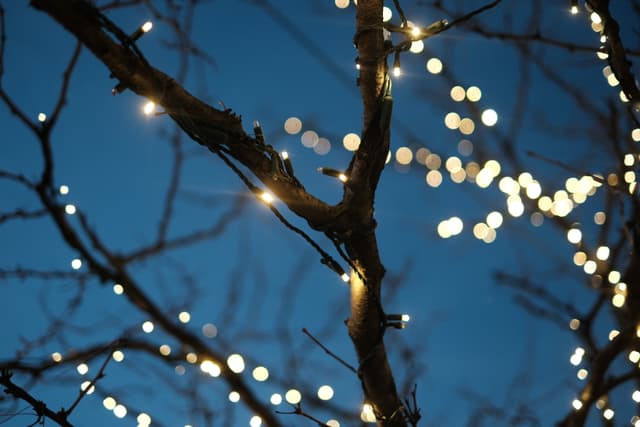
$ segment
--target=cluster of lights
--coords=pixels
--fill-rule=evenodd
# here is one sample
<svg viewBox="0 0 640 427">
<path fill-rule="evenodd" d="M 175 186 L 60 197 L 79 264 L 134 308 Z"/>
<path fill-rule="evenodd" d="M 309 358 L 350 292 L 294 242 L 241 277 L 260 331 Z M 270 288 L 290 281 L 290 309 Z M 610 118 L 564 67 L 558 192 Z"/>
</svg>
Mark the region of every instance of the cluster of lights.
<svg viewBox="0 0 640 427">
<path fill-rule="evenodd" d="M 580 250 L 575 253 L 573 258 L 574 264 L 583 268 L 585 273 L 592 275 L 598 284 L 603 280 L 599 270 L 608 269 L 605 263 L 609 258 L 611 252 L 609 246 L 599 246 L 592 255 L 590 260 L 586 252 Z M 588 175 L 579 179 L 571 177 L 566 183 L 566 189 L 571 195 L 571 200 L 577 204 L 583 203 L 588 196 L 592 196 L 598 187 L 602 185 L 601 181 L 605 181 L 601 176 L 597 181 Z M 628 291 L 626 283 L 621 282 L 621 274 L 615 270 L 609 270 L 606 278 L 611 289 L 611 302 L 612 306 L 619 309 L 625 306 Z M 619 187 L 624 182 L 630 195 L 636 192 L 636 173 L 631 170 L 626 170 L 621 177 L 614 173 L 610 173 L 606 178 L 606 183 L 612 187 Z M 616 412 L 608 406 L 608 399 L 602 397 L 596 403 L 596 407 L 602 411 L 602 417 L 607 420 L 612 420 Z M 576 225 L 567 231 L 567 240 L 574 245 L 582 246 L 582 232 Z M 591 12 L 589 16 L 592 28 L 594 32 L 602 33 L 604 26 L 602 19 L 596 12 Z M 613 87 L 618 86 L 619 82 L 609 65 L 603 68 L 602 73 L 608 84 Z M 625 167 L 630 168 L 634 166 L 637 160 L 635 155 L 631 153 L 622 155 L 622 162 Z M 627 356 L 629 362 L 637 365 L 640 361 L 640 352 L 632 349 Z M 606 221 L 606 213 L 597 211 L 593 218 L 596 225 L 603 225 Z M 577 348 L 569 361 L 575 366 L 580 364 L 584 351 L 579 352 Z M 602 60 L 608 60 L 607 48 L 602 47 L 597 53 L 598 58 Z M 571 0 L 570 13 L 575 14 L 579 13 L 578 0 Z M 569 326 L 571 330 L 578 330 L 580 326 L 580 319 L 571 319 Z M 635 142 L 640 141 L 640 129 L 633 129 L 631 133 L 631 139 Z M 588 371 L 582 367 L 577 373 L 578 380 L 584 380 L 588 375 Z M 577 411 L 582 409 L 584 403 L 576 398 L 571 405 Z M 610 342 L 620 334 L 618 330 L 612 329 L 607 336 Z M 633 401 L 640 404 L 640 390 L 635 390 L 631 396 Z M 640 417 L 634 416 L 631 420 L 631 424 L 636 427 L 640 427 Z M 629 101 L 622 90 L 619 94 L 620 100 L 625 103 Z M 600 43 L 606 43 L 606 36 L 601 34 Z M 640 338 L 640 326 L 637 334 Z M 572 209 L 567 208 L 568 213 Z"/>
<path fill-rule="evenodd" d="M 319 136 L 317 132 L 313 130 L 307 130 L 302 132 L 303 127 L 300 119 L 296 117 L 288 117 L 284 123 L 284 129 L 287 134 L 292 135 L 296 135 L 302 133 L 300 137 L 301 144 L 305 147 L 313 149 L 314 152 L 319 155 L 325 155 L 329 153 L 331 149 L 331 143 L 328 138 Z"/>
</svg>

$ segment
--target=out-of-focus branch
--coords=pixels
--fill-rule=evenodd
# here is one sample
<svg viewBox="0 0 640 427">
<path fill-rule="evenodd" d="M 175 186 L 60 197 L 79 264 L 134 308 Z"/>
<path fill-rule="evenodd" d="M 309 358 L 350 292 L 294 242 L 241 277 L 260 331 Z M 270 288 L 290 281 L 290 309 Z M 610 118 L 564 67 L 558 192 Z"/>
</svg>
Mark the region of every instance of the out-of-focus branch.
<svg viewBox="0 0 640 427">
<path fill-rule="evenodd" d="M 618 23 L 612 15 L 609 9 L 609 0 L 587 0 L 587 2 L 596 13 L 601 17 L 604 27 L 603 33 L 606 37 L 606 41 L 605 46 L 607 47 L 608 57 L 607 59 L 627 98 L 636 108 L 640 107 L 640 90 L 636 84 L 636 80 L 631 69 L 631 62 L 627 58 L 627 53 L 620 35 L 620 27 Z"/>
<path fill-rule="evenodd" d="M 40 424 L 38 423 L 44 424 L 44 418 L 46 417 L 62 427 L 74 427 L 67 419 L 67 414 L 63 411 L 55 412 L 48 408 L 46 404 L 36 398 L 28 392 L 11 381 L 12 374 L 7 370 L 3 369 L 0 373 L 0 382 L 5 388 L 5 393 L 12 395 L 16 398 L 29 403 L 36 413 L 38 419 L 31 425 Z"/>
<path fill-rule="evenodd" d="M 47 214 L 47 212 L 45 209 L 31 210 L 17 209 L 11 212 L 0 214 L 0 224 L 16 219 L 24 219 L 22 220 L 40 218 Z"/>
</svg>

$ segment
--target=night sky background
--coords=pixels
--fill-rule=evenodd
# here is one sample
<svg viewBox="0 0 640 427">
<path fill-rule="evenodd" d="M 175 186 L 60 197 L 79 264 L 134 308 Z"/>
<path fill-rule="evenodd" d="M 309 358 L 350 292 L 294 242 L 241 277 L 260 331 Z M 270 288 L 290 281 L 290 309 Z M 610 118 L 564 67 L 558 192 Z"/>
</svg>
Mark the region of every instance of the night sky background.
<svg viewBox="0 0 640 427">
<path fill-rule="evenodd" d="M 539 68 L 526 66 L 514 44 L 456 28 L 426 41 L 424 53 L 401 55 L 403 74 L 393 80 L 392 158 L 399 147 L 409 147 L 415 155 L 410 165 L 400 165 L 393 157 L 383 173 L 376 199 L 379 247 L 388 278 L 383 286 L 385 311 L 411 314 L 407 329 L 388 331 L 386 341 L 398 387 L 406 392 L 416 382 L 425 425 L 461 426 L 483 417 L 477 410 L 491 406 L 502 408 L 507 417 L 530 410 L 546 426 L 564 417 L 581 384 L 569 359 L 578 343 L 566 317 L 564 327 L 531 315 L 514 302 L 514 290 L 498 285 L 492 275 L 498 271 L 528 277 L 577 307 L 586 307 L 596 298 L 583 271 L 571 262 L 575 249 L 549 220 L 537 228 L 530 222 L 531 208 L 517 219 L 509 215 L 497 179 L 485 190 L 471 182 L 453 183 L 443 163 L 453 155 L 464 162 L 498 159 L 505 177 L 528 171 L 542 184 L 543 194 L 552 195 L 575 173 L 526 154 L 529 150 L 588 172 L 604 173 L 617 161 L 583 107 L 547 79 Z M 348 316 L 348 288 L 304 241 L 286 229 L 216 157 L 184 136 L 180 142 L 186 158 L 169 236 L 175 236 L 213 223 L 236 205 L 243 207 L 217 238 L 137 263 L 132 273 L 167 313 L 190 312 L 188 327 L 198 332 L 206 322 L 218 327 L 211 344 L 225 354 L 238 353 L 245 357 L 247 381 L 267 403 L 270 394 L 297 387 L 305 397 L 326 383 L 335 389 L 332 404 L 358 414 L 362 396 L 358 379 L 312 344 L 299 330 L 305 327 L 352 365 L 357 362 L 343 322 Z M 212 60 L 190 59 L 185 88 L 219 108 L 220 102 L 242 116 L 246 131 L 259 119 L 268 143 L 290 154 L 297 176 L 309 191 L 327 202 L 337 202 L 343 192 L 339 181 L 316 173 L 319 166 L 345 170 L 352 154 L 342 146 L 345 134 L 362 132 L 361 104 L 353 44 L 355 7 L 337 8 L 332 1 L 217 1 L 201 4 L 193 20 L 192 39 Z M 71 188 L 60 200 L 78 207 L 111 249 L 122 253 L 153 241 L 161 213 L 173 158 L 168 138 L 176 128 L 167 116 L 146 117 L 141 110 L 146 101 L 128 91 L 114 97 L 108 70 L 85 50 L 71 80 L 68 102 L 52 135 L 56 183 Z M 166 385 L 195 388 L 215 410 L 214 425 L 248 425 L 251 414 L 239 403 L 229 403 L 227 386 L 185 362 L 186 375 L 144 354 L 126 352 L 123 363 L 110 363 L 96 393 L 85 397 L 70 419 L 77 425 L 106 426 L 135 425 L 138 412 L 150 414 L 152 425 L 201 427 L 207 424 L 190 414 L 187 395 Z M 22 2 L 4 1 L 7 40 L 2 85 L 32 120 L 52 110 L 75 41 L 53 21 Z M 48 359 L 52 353 L 115 339 L 124 331 L 158 344 L 173 344 L 158 328 L 148 335 L 139 327 L 146 319 L 108 284 L 89 279 L 78 310 L 65 315 L 66 332 L 29 352 L 25 361 Z M 0 279 L 0 359 L 11 359 L 23 343 L 41 336 L 78 291 L 76 281 Z M 571 16 L 568 1 L 504 3 L 471 21 L 488 29 L 529 35 L 535 28 L 554 38 L 596 49 L 599 44 L 586 11 Z M 63 241 L 49 219 L 13 221 L 0 226 L 0 267 L 72 271 L 70 261 L 77 256 Z M 620 103 L 618 88 L 611 88 L 601 74 L 605 64 L 592 52 L 574 52 L 530 42 L 530 51 L 580 90 L 591 109 L 607 110 L 607 102 Z M 4 105 L 0 109 L 0 168 L 37 178 L 43 162 L 36 140 Z M 91 361 L 84 379 L 71 364 L 51 372 L 49 382 L 31 390 L 54 409 L 71 404 L 82 381 L 96 373 L 104 357 Z M 136 43 L 152 65 L 174 76 L 181 61 L 164 43 L 172 38 L 170 26 L 154 20 L 154 29 Z M 459 16 L 484 4 L 476 0 L 443 2 L 454 14 L 439 12 L 416 1 L 402 2 L 408 19 L 422 25 Z M 0 211 L 37 206 L 35 197 L 13 183 L 0 179 Z M 585 240 L 595 241 L 594 213 L 604 208 L 598 192 L 570 214 L 567 221 L 582 223 Z M 427 168 L 414 159 L 421 146 L 442 157 L 443 184 L 435 188 L 425 183 Z M 144 6 L 111 11 L 108 16 L 123 29 L 132 31 L 153 16 Z M 474 237 L 472 228 L 491 211 L 503 212 L 504 222 L 490 245 Z M 475 120 L 475 132 L 468 136 L 445 127 L 444 116 L 451 111 Z M 308 129 L 329 140 L 332 149 L 323 156 L 301 144 L 301 134 Z M 617 425 L 626 425 L 636 409 L 625 387 L 615 404 Z M 476 103 L 453 101 L 449 93 L 453 85 L 480 87 L 483 97 Z M 464 222 L 462 234 L 443 240 L 436 231 L 440 221 L 455 216 Z M 120 420 L 102 406 L 108 394 L 129 408 L 127 418 Z M 625 1 L 613 10 L 630 41 L 633 23 Z M 483 126 L 478 114 L 491 107 L 500 117 L 494 127 Z M 250 379 L 252 368 L 264 364 L 272 376 L 262 384 Z M 283 125 L 292 116 L 302 120 L 302 132 L 290 135 Z M 342 418 L 329 410 L 309 406 L 309 411 L 323 420 Z M 445 66 L 440 74 L 428 73 L 425 63 L 436 56 Z M 460 139 L 470 139 L 475 150 L 467 157 L 457 152 Z M 23 414 L 4 423 L 9 426 L 29 425 L 34 419 Z M 312 425 L 301 418 L 282 416 L 286 425 Z M 310 233 L 328 252 L 334 249 L 324 235 Z M 309 228 L 276 201 L 291 223 Z M 602 340 L 611 327 L 603 319 Z M 508 425 L 506 420 L 493 420 L 490 425 Z M 412 358 L 403 358 L 406 348 L 413 351 Z M 505 146 L 515 154 L 506 159 Z"/>
</svg>

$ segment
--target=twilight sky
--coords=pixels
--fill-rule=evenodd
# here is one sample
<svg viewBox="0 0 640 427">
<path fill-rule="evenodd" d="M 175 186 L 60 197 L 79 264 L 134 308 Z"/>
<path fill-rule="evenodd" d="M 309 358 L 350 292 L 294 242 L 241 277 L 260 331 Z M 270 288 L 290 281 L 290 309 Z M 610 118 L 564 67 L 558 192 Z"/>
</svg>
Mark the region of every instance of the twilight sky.
<svg viewBox="0 0 640 427">
<path fill-rule="evenodd" d="M 620 103 L 618 88 L 609 87 L 595 53 L 530 44 L 530 59 L 508 42 L 456 28 L 425 42 L 424 52 L 402 54 L 402 76 L 393 79 L 394 111 L 391 160 L 383 174 L 376 199 L 379 247 L 387 272 L 385 309 L 412 316 L 406 330 L 389 330 L 386 340 L 399 387 L 416 382 L 425 425 L 463 426 L 491 404 L 514 416 L 526 405 L 547 426 L 567 413 L 581 384 L 569 359 L 579 344 L 563 313 L 564 327 L 532 316 L 515 303 L 513 290 L 496 284 L 492 276 L 497 271 L 528 277 L 562 299 L 584 309 L 595 299 L 582 268 L 574 265 L 574 247 L 550 220 L 534 227 L 541 216 L 522 188 L 523 212 L 508 204 L 498 180 L 528 172 L 542 185 L 542 195 L 553 197 L 575 173 L 526 154 L 528 150 L 587 172 L 604 173 L 616 161 L 606 144 L 593 144 L 599 137 L 588 108 L 606 112 L 608 101 Z M 243 206 L 218 238 L 138 263 L 132 272 L 168 313 L 189 312 L 188 327 L 197 332 L 210 323 L 218 329 L 211 345 L 225 354 L 242 354 L 248 379 L 256 366 L 266 366 L 272 375 L 266 382 L 247 380 L 263 398 L 295 388 L 312 395 L 324 384 L 334 388 L 333 404 L 356 413 L 362 402 L 358 381 L 299 332 L 304 326 L 349 363 L 357 364 L 342 321 L 348 317 L 348 288 L 327 268 L 309 245 L 286 229 L 219 160 L 184 136 L 179 143 L 186 158 L 169 236 L 176 236 L 213 223 L 235 206 Z M 351 155 L 342 139 L 361 130 L 361 108 L 353 43 L 355 7 L 339 8 L 331 0 L 215 1 L 201 5 L 193 19 L 192 38 L 212 60 L 190 59 L 185 88 L 216 106 L 224 105 L 242 116 L 246 131 L 259 119 L 269 144 L 290 154 L 297 176 L 308 190 L 326 201 L 340 200 L 340 181 L 318 174 L 317 167 L 346 168 Z M 56 183 L 70 188 L 60 199 L 85 213 L 94 228 L 115 252 L 126 252 L 154 240 L 173 159 L 169 140 L 176 128 L 166 116 L 146 117 L 141 110 L 146 101 L 128 91 L 114 97 L 108 70 L 84 50 L 70 84 L 68 103 L 53 134 Z M 153 425 L 198 427 L 208 425 L 191 413 L 182 387 L 197 389 L 217 412 L 234 407 L 231 421 L 216 412 L 214 425 L 248 425 L 252 415 L 242 404 L 228 402 L 228 388 L 187 362 L 162 364 L 134 351 L 119 363 L 110 363 L 97 392 L 84 398 L 71 419 L 78 425 L 106 426 L 135 425 L 138 412 L 149 414 Z M 33 121 L 53 110 L 63 71 L 73 51 L 73 39 L 48 17 L 19 2 L 4 1 L 7 42 L 2 86 Z M 157 345 L 173 343 L 161 330 L 145 333 L 140 326 L 147 320 L 114 291 L 113 284 L 88 280 L 80 308 L 65 316 L 68 332 L 27 354 L 31 362 L 114 338 L 126 330 Z M 0 280 L 0 359 L 11 359 L 22 343 L 40 337 L 77 292 L 77 281 L 60 279 L 50 281 L 9 279 Z M 529 35 L 537 28 L 546 36 L 597 49 L 599 41 L 586 11 L 574 16 L 569 13 L 569 1 L 549 1 L 540 11 L 511 0 L 472 21 L 490 30 Z M 0 269 L 71 270 L 76 253 L 66 246 L 48 219 L 0 224 Z M 43 163 L 36 140 L 3 104 L 0 108 L 0 168 L 36 179 Z M 155 21 L 150 11 L 141 7 L 110 11 L 109 18 L 128 32 L 150 19 L 155 27 L 137 42 L 151 64 L 175 77 L 181 68 L 176 53 L 165 45 L 173 37 L 169 24 Z M 95 374 L 104 358 L 96 358 L 84 376 L 71 364 L 52 372 L 53 383 L 32 390 L 55 409 L 71 403 L 81 382 Z M 439 12 L 416 1 L 402 1 L 407 17 L 419 26 L 457 17 L 482 5 L 483 1 L 443 1 L 454 14 Z M 567 221 L 581 223 L 584 239 L 595 245 L 597 230 L 593 215 L 603 209 L 603 199 L 598 192 L 568 214 Z M 37 205 L 34 197 L 13 183 L 0 180 L 0 213 Z M 464 179 L 490 160 L 498 160 L 502 170 L 486 188 L 480 188 L 481 179 Z M 625 388 L 615 405 L 620 425 L 628 422 L 635 406 Z M 580 89 L 586 108 L 548 79 L 554 72 Z M 494 211 L 503 222 L 484 234 L 486 242 L 474 236 L 474 227 Z M 129 411 L 122 421 L 103 406 L 106 396 L 116 396 Z M 497 124 L 487 127 L 481 118 L 487 109 L 497 112 Z M 322 420 L 341 419 L 335 412 L 309 409 Z M 33 419 L 20 415 L 4 425 L 28 425 Z M 320 234 L 309 233 L 328 252 L 333 245 Z M 275 201 L 291 222 L 305 228 L 305 224 Z M 441 238 L 459 222 L 464 225 L 459 235 Z M 414 349 L 410 364 L 401 359 L 404 349 Z M 291 425 L 306 425 L 302 418 L 282 418 Z M 618 16 L 633 16 L 619 4 Z M 611 326 L 603 319 L 602 340 Z M 544 67 L 529 66 L 527 60 L 538 60 Z"/>
</svg>

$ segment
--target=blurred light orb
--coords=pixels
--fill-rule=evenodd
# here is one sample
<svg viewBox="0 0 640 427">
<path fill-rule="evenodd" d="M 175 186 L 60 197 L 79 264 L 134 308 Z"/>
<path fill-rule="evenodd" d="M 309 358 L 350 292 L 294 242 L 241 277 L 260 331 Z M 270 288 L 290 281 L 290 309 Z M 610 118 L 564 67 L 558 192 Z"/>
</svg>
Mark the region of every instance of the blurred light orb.
<svg viewBox="0 0 640 427">
<path fill-rule="evenodd" d="M 270 402 L 271 404 L 276 406 L 281 404 L 282 402 L 282 396 L 278 393 L 273 393 L 270 398 Z"/>
<path fill-rule="evenodd" d="M 207 323 L 202 326 L 202 332 L 204 336 L 208 338 L 212 338 L 216 337 L 218 333 L 218 329 L 217 328 L 214 324 L 210 323 Z"/>
<path fill-rule="evenodd" d="M 388 7 L 384 6 L 383 9 L 383 22 L 387 22 L 391 20 L 393 15 L 392 10 Z"/>
<path fill-rule="evenodd" d="M 354 133 L 347 133 L 343 138 L 343 145 L 346 150 L 351 151 L 355 151 L 357 150 L 359 146 L 361 141 L 359 135 L 358 135 Z"/>
<path fill-rule="evenodd" d="M 113 409 L 113 411 L 114 415 L 118 418 L 123 418 L 125 417 L 127 413 L 127 409 L 124 405 L 120 404 L 117 404 Z"/>
<path fill-rule="evenodd" d="M 314 145 L 313 149 L 315 153 L 320 155 L 324 155 L 328 154 L 331 149 L 331 145 L 330 141 L 326 138 L 323 137 L 318 139 L 316 144 Z"/>
<path fill-rule="evenodd" d="M 424 42 L 421 40 L 417 40 L 412 42 L 409 50 L 413 53 L 418 54 L 423 52 L 424 50 Z"/>
<path fill-rule="evenodd" d="M 482 96 L 482 93 L 480 89 L 476 86 L 471 86 L 467 89 L 466 94 L 467 98 L 472 102 L 476 102 L 480 100 Z"/>
<path fill-rule="evenodd" d="M 481 117 L 482 123 L 486 126 L 490 127 L 495 125 L 497 123 L 498 119 L 498 115 L 496 111 L 492 109 L 487 109 L 482 112 L 482 113 Z"/>
<path fill-rule="evenodd" d="M 297 134 L 301 131 L 302 127 L 302 123 L 300 119 L 296 117 L 290 117 L 285 121 L 284 125 L 284 129 L 288 134 L 293 135 Z"/>
<path fill-rule="evenodd" d="M 318 389 L 317 394 L 318 398 L 321 400 L 330 400 L 334 395 L 334 391 L 332 387 L 328 385 L 323 385 Z"/>
<path fill-rule="evenodd" d="M 252 371 L 252 375 L 255 380 L 261 382 L 265 381 L 267 380 L 269 376 L 269 372 L 267 368 L 262 366 L 258 366 Z"/>
<path fill-rule="evenodd" d="M 398 148 L 395 154 L 396 161 L 400 164 L 402 165 L 406 165 L 410 164 L 413 158 L 413 153 L 410 148 L 406 147 L 402 147 Z"/>
<path fill-rule="evenodd" d="M 443 69 L 443 65 L 440 59 L 439 59 L 435 57 L 429 59 L 426 63 L 426 68 L 429 73 L 433 74 L 437 74 L 441 73 Z"/>
<path fill-rule="evenodd" d="M 450 91 L 450 97 L 456 102 L 460 102 L 464 100 L 466 95 L 465 92 L 464 88 L 460 86 L 454 86 Z"/>
<path fill-rule="evenodd" d="M 308 148 L 312 148 L 318 143 L 319 137 L 317 133 L 312 130 L 308 130 L 303 133 L 301 137 L 301 141 L 302 145 Z"/>
<path fill-rule="evenodd" d="M 291 389 L 286 392 L 285 397 L 286 401 L 291 404 L 293 405 L 297 404 L 301 401 L 302 397 L 301 393 L 297 390 L 295 389 Z"/>
<path fill-rule="evenodd" d="M 230 370 L 235 373 L 238 374 L 244 371 L 245 367 L 245 363 L 243 358 L 241 355 L 237 354 L 231 354 L 227 359 L 227 364 Z"/>
</svg>

